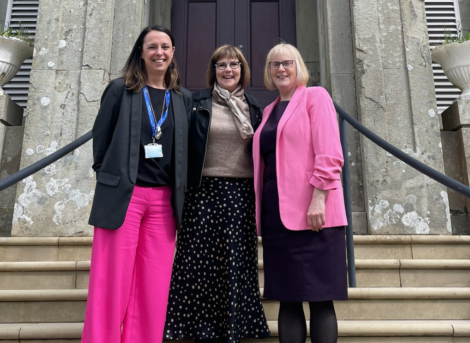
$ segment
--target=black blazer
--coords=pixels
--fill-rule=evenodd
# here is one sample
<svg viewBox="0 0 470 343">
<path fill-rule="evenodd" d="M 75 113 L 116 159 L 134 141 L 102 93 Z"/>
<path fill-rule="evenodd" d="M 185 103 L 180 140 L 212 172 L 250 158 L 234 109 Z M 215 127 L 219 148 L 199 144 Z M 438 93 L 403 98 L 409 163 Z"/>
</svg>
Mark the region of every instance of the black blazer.
<svg viewBox="0 0 470 343">
<path fill-rule="evenodd" d="M 93 167 L 97 175 L 97 180 L 93 203 L 89 220 L 90 225 L 108 229 L 118 229 L 123 224 L 137 177 L 141 128 L 142 96 L 142 91 L 135 93 L 125 89 L 124 79 L 117 79 L 110 82 L 103 94 L 101 100 L 101 105 L 92 130 L 93 138 L 93 152 L 94 162 Z M 188 131 L 191 113 L 192 96 L 190 92 L 182 88 L 179 94 L 172 90 L 171 95 L 175 124 L 174 145 L 174 162 L 175 172 L 171 186 L 172 190 L 172 205 L 178 229 L 180 228 L 187 178 Z"/>
<path fill-rule="evenodd" d="M 208 136 L 210 128 L 212 112 L 212 88 L 208 88 L 198 91 L 193 94 L 193 105 L 191 123 L 191 128 L 189 134 L 189 165 L 188 184 L 192 187 L 198 187 L 201 183 L 202 175 L 207 147 Z M 261 122 L 262 118 L 262 109 L 255 98 L 250 94 L 245 91 L 244 95 L 249 108 L 251 124 L 255 132 Z"/>
</svg>

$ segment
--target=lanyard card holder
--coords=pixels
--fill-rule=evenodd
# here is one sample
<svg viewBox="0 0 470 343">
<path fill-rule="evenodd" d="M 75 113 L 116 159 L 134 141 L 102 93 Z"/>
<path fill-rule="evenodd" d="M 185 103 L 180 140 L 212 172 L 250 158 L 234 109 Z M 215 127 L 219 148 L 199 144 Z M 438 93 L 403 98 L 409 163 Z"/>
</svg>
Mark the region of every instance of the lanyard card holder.
<svg viewBox="0 0 470 343">
<path fill-rule="evenodd" d="M 161 144 L 155 143 L 151 143 L 144 146 L 145 152 L 145 157 L 146 159 L 153 158 L 161 158 L 163 157 L 162 146 Z"/>
</svg>

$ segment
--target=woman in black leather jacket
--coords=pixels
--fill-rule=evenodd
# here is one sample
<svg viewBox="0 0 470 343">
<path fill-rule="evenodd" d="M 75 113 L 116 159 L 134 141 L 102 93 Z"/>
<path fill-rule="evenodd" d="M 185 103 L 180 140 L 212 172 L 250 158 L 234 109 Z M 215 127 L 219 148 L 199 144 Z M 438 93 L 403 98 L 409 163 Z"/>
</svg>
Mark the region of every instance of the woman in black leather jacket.
<svg viewBox="0 0 470 343">
<path fill-rule="evenodd" d="M 224 45 L 215 51 L 209 63 L 206 78 L 209 88 L 196 92 L 193 96 L 193 105 L 190 129 L 188 153 L 189 158 L 188 183 L 191 187 L 187 192 L 181 229 L 178 236 L 168 307 L 165 337 L 172 339 L 194 338 L 198 342 L 212 342 L 216 338 L 221 338 L 226 342 L 237 342 L 244 338 L 263 338 L 270 335 L 260 298 L 258 279 L 257 240 L 255 218 L 255 203 L 253 183 L 252 138 L 261 121 L 262 112 L 255 98 L 243 91 L 250 79 L 250 69 L 241 51 L 233 46 Z"/>
</svg>

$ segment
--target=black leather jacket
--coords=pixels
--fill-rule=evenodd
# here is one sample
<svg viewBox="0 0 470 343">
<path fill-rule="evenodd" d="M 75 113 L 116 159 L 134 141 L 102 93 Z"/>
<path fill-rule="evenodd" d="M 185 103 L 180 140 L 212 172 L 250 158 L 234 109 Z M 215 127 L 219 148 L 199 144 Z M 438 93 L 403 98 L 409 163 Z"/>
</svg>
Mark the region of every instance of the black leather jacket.
<svg viewBox="0 0 470 343">
<path fill-rule="evenodd" d="M 191 120 L 189 136 L 188 159 L 188 186 L 200 186 L 201 182 L 207 147 L 207 143 L 210 127 L 212 111 L 212 89 L 208 88 L 193 93 L 193 106 L 191 114 Z M 245 98 L 249 106 L 251 122 L 253 129 L 256 130 L 261 122 L 262 116 L 262 110 L 254 97 L 245 92 Z"/>
</svg>

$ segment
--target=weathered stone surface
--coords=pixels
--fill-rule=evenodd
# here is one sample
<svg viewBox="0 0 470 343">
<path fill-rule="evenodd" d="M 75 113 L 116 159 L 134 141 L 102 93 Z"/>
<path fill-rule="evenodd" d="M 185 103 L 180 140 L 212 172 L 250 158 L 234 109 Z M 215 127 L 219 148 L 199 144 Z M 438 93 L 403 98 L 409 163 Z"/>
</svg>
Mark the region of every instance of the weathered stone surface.
<svg viewBox="0 0 470 343">
<path fill-rule="evenodd" d="M 0 237 L 10 237 L 11 235 L 11 226 L 13 214 L 13 208 L 0 208 Z"/>
<path fill-rule="evenodd" d="M 19 170 L 24 128 L 21 126 L 8 126 L 4 127 L 5 137 L 4 135 L 3 153 L 0 160 L 0 179 L 3 179 L 15 173 Z M 1 191 L 0 208 L 13 208 L 15 199 L 15 187 L 13 186 Z"/>
<path fill-rule="evenodd" d="M 355 52 L 356 56 L 356 78 L 358 98 L 358 110 L 362 123 L 377 134 L 410 155 L 437 170 L 443 171 L 443 165 L 439 130 L 427 37 L 424 3 L 418 0 L 404 1 L 394 4 L 380 0 L 360 0 L 353 3 Z M 403 163 L 365 138 L 363 142 L 364 175 L 368 205 L 369 227 L 372 234 L 451 234 L 451 228 L 449 207 L 446 189 Z"/>
<path fill-rule="evenodd" d="M 296 0 L 296 24 L 297 46 L 309 71 L 311 78 L 310 85 L 311 85 L 320 80 L 319 51 L 319 39 L 318 34 L 312 34 L 318 32 L 318 23 L 316 11 L 317 11 L 317 1 Z"/>
<path fill-rule="evenodd" d="M 453 131 L 459 129 L 463 125 L 470 125 L 470 101 L 457 100 L 441 114 L 443 127 L 443 131 Z"/>
<path fill-rule="evenodd" d="M 402 44 L 397 44 L 397 40 L 399 42 L 403 41 L 400 4 L 397 0 L 392 2 L 385 0 L 378 0 L 377 3 L 379 32 L 378 30 L 378 37 L 380 44 L 381 62 L 383 69 L 390 69 L 403 68 L 405 64 L 405 55 Z"/>
<path fill-rule="evenodd" d="M 338 0 L 325 2 L 321 1 L 318 3 L 319 37 L 319 54 L 321 61 L 321 85 L 329 90 L 333 99 L 354 118 L 358 118 L 354 60 L 352 52 L 354 43 L 352 31 L 352 23 L 350 3 Z M 368 230 L 367 225 L 363 220 L 366 219 L 364 197 L 362 154 L 361 143 L 358 133 L 351 126 L 347 124 L 348 146 L 348 154 L 350 173 L 350 186 L 353 216 L 354 232 L 358 234 L 366 234 Z"/>
<path fill-rule="evenodd" d="M 470 0 L 459 0 L 460 15 L 461 19 L 462 29 L 467 32 L 469 32 L 470 30 Z"/>
<path fill-rule="evenodd" d="M 114 10 L 115 0 L 87 0 L 86 26 L 87 28 L 85 35 L 83 52 L 82 68 L 110 70 L 111 56 L 113 41 Z M 134 1 L 134 6 L 137 6 Z"/>
<path fill-rule="evenodd" d="M 328 54 L 330 61 L 330 70 L 332 74 L 341 73 L 354 73 L 354 62 L 352 53 L 353 49 L 353 44 L 351 22 L 350 4 L 348 1 L 336 0 L 326 2 L 327 12 L 328 46 Z"/>
<path fill-rule="evenodd" d="M 443 131 L 441 133 L 442 138 L 443 154 L 446 175 L 468 186 L 470 177 L 470 145 L 468 141 L 470 138 L 470 130 L 468 127 L 470 124 L 470 101 L 465 101 L 457 100 L 446 110 L 442 114 Z M 470 225 L 468 211 L 470 208 L 470 200 L 464 196 L 452 190 L 449 190 L 449 198 L 452 220 L 453 234 L 470 234 Z"/>
<path fill-rule="evenodd" d="M 453 179 L 465 184 L 464 172 L 469 161 L 465 160 L 464 145 L 462 141 L 463 135 L 461 130 L 457 131 L 441 131 L 441 135 L 442 143 L 445 174 Z M 451 212 L 452 232 L 455 235 L 470 235 L 470 224 L 468 212 L 467 198 L 459 193 L 451 189 L 448 189 L 450 212 Z"/>
<path fill-rule="evenodd" d="M 350 185 L 352 208 L 352 212 L 364 212 L 365 210 L 364 200 L 363 169 L 361 145 L 359 134 L 353 127 L 348 124 L 347 126 L 348 148 L 348 158 L 350 174 Z M 332 96 L 336 103 L 342 107 L 347 112 L 357 119 L 357 112 L 354 74 L 331 74 Z M 364 229 L 367 233 L 367 224 Z"/>
<path fill-rule="evenodd" d="M 463 183 L 465 182 L 463 172 L 463 168 L 461 159 L 462 155 L 462 148 L 460 140 L 461 133 L 453 131 L 442 131 L 441 134 L 442 146 L 445 174 L 455 180 Z M 448 188 L 449 204 L 451 211 L 466 212 L 466 197 L 455 191 Z"/>
<path fill-rule="evenodd" d="M 121 70 L 124 66 L 135 42 L 144 24 L 143 24 L 145 12 L 143 6 L 137 6 L 133 3 L 127 0 L 115 0 L 115 8 L 120 10 L 115 11 L 113 34 L 113 40 L 111 60 L 111 66 L 110 73 L 119 75 Z M 155 4 L 155 6 L 163 6 L 167 1 L 152 1 L 150 5 Z M 170 2 L 170 12 L 171 10 L 171 0 Z M 154 23 L 162 23 L 157 21 Z"/>
<path fill-rule="evenodd" d="M 0 4 L 0 27 L 3 28 L 5 24 L 6 13 L 7 9 L 8 2 L 6 1 L 1 1 Z"/>
<path fill-rule="evenodd" d="M 129 26 L 124 25 L 124 17 L 134 13 L 143 13 L 144 2 L 119 2 L 120 6 L 125 4 L 126 9 L 116 8 L 116 16 L 120 20 L 114 28 L 115 0 L 103 0 L 81 1 L 63 0 L 57 1 L 45 0 L 40 2 L 40 14 L 38 18 L 36 49 L 33 64 L 21 164 L 22 168 L 50 154 L 81 136 L 90 130 L 99 107 L 101 95 L 110 77 L 113 42 L 117 44 L 115 51 L 124 49 L 135 38 L 141 29 L 139 22 Z M 92 162 L 91 142 L 89 142 L 68 155 L 19 183 L 14 210 L 12 236 L 92 236 L 92 228 L 87 223 L 94 192 L 95 178 L 91 168 Z M 120 69 L 123 65 L 117 66 L 120 52 L 113 54 L 113 68 Z M 113 33 L 118 35 L 113 40 Z"/>
<path fill-rule="evenodd" d="M 23 110 L 21 107 L 11 100 L 11 97 L 7 95 L 0 95 L 0 125 L 21 126 L 23 121 Z"/>
<path fill-rule="evenodd" d="M 318 29 L 318 21 L 316 13 L 317 9 L 317 0 L 296 0 L 296 29 L 297 47 L 303 58 L 306 63 L 317 62 L 319 61 L 318 36 L 316 33 Z"/>
<path fill-rule="evenodd" d="M 460 159 L 462 166 L 463 180 L 465 185 L 470 185 L 470 128 L 466 127 L 462 127 L 458 132 L 459 140 L 461 145 L 460 154 Z M 470 208 L 470 199 L 466 197 L 466 205 L 468 211 Z"/>
<path fill-rule="evenodd" d="M 171 20 L 172 0 L 160 0 L 158 1 L 149 1 L 150 13 L 148 23 L 148 25 L 159 24 L 171 29 Z"/>
<path fill-rule="evenodd" d="M 77 136 L 81 136 L 91 130 L 100 106 L 101 96 L 109 81 L 109 74 L 103 70 L 83 70 L 80 75 L 80 83 L 81 87 L 79 93 L 78 106 L 80 115 L 78 119 L 77 128 Z M 91 158 L 91 150 L 87 153 Z"/>
<path fill-rule="evenodd" d="M 84 220 L 87 216 L 93 196 L 93 176 L 90 172 L 90 160 L 91 150 L 84 146 L 19 183 L 13 223 L 12 236 L 52 236 L 91 235 L 91 229 Z M 28 115 L 26 123 L 26 131 L 23 149 L 22 168 L 53 152 L 77 138 L 78 107 L 80 71 L 41 71 L 33 71 L 31 78 L 32 84 L 36 87 L 31 87 L 28 105 Z M 50 97 L 41 96 L 44 94 L 51 95 Z M 88 152 L 81 155 L 83 149 Z"/>
<path fill-rule="evenodd" d="M 367 235 L 369 232 L 368 227 L 368 223 L 366 213 L 362 211 L 363 212 L 352 212 L 353 232 L 354 235 Z"/>
<path fill-rule="evenodd" d="M 4 126 L 0 123 L 0 131 L 3 135 L 0 133 L 0 138 L 4 144 L 0 144 L 0 179 L 3 179 L 15 173 L 19 170 L 22 145 L 24 129 L 24 126 Z M 0 236 L 11 236 L 11 225 L 13 214 L 13 210 L 15 202 L 16 188 L 15 186 L 11 186 L 0 192 Z"/>
</svg>

